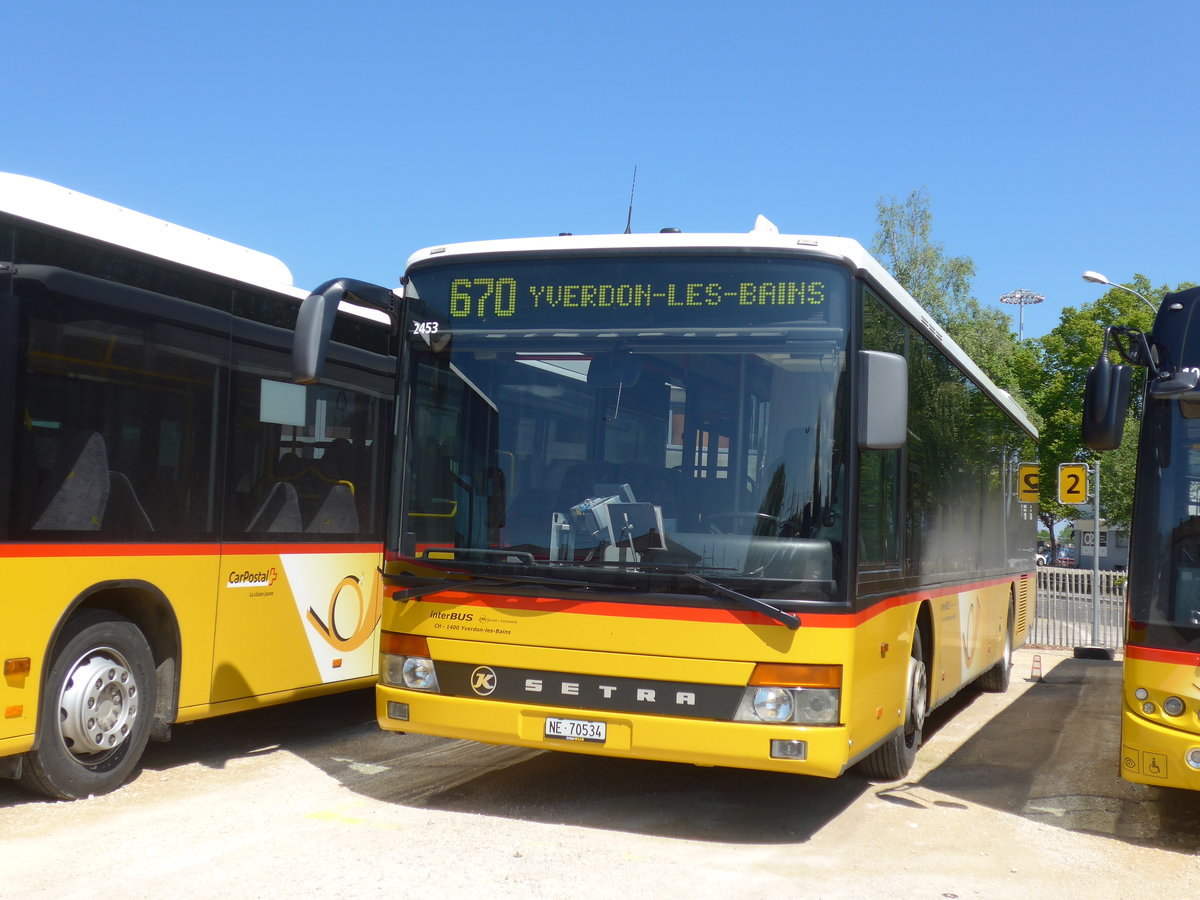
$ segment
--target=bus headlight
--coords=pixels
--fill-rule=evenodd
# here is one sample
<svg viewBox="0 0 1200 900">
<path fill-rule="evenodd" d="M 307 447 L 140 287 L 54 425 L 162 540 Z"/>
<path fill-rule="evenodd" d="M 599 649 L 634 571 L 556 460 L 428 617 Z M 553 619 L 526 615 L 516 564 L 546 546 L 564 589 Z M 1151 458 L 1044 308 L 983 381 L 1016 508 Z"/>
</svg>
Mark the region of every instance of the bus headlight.
<svg viewBox="0 0 1200 900">
<path fill-rule="evenodd" d="M 786 722 L 792 719 L 794 705 L 790 691 L 784 688 L 772 687 L 765 687 L 754 690 L 752 705 L 755 715 L 763 721 L 773 722 L 777 721 Z"/>
<path fill-rule="evenodd" d="M 431 659 L 422 657 L 407 657 L 384 654 L 381 658 L 380 677 L 385 685 L 432 692 L 438 692 L 440 689 L 434 664 Z"/>
<path fill-rule="evenodd" d="M 380 680 L 385 685 L 429 692 L 440 692 L 435 664 L 429 656 L 428 642 L 422 637 L 384 632 L 381 635 Z"/>
<path fill-rule="evenodd" d="M 796 715 L 797 721 L 812 724 L 837 724 L 838 720 L 840 700 L 840 690 L 820 689 L 801 689 L 796 692 L 798 696 Z"/>
<path fill-rule="evenodd" d="M 792 664 L 758 663 L 755 667 L 734 719 L 745 722 L 765 722 L 783 724 L 834 725 L 839 723 L 842 676 L 841 666 L 821 664 Z"/>
<path fill-rule="evenodd" d="M 734 721 L 786 724 L 832 725 L 838 723 L 840 699 L 840 690 L 824 688 L 793 688 L 773 686 L 747 688 L 735 717 Z"/>
<path fill-rule="evenodd" d="M 402 685 L 407 688 L 425 691 L 439 691 L 439 686 L 435 666 L 431 659 L 419 657 L 406 657 L 403 661 L 401 672 Z"/>
<path fill-rule="evenodd" d="M 1185 755 L 1185 760 L 1188 766 L 1195 770 L 1200 770 L 1200 747 L 1192 747 Z"/>
<path fill-rule="evenodd" d="M 1162 707 L 1164 712 L 1168 715 L 1175 717 L 1182 715 L 1185 710 L 1185 704 L 1181 698 L 1175 696 L 1171 696 L 1163 701 Z"/>
</svg>

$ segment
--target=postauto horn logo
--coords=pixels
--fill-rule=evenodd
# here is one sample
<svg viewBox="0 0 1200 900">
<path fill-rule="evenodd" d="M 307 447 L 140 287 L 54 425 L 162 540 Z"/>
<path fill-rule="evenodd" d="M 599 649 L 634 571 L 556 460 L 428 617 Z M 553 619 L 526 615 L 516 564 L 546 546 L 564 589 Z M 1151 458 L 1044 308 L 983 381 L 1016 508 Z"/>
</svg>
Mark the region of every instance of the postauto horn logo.
<svg viewBox="0 0 1200 900">
<path fill-rule="evenodd" d="M 381 616 L 382 602 L 382 591 L 380 579 L 376 577 L 373 587 L 366 597 L 359 579 L 354 576 L 346 576 L 341 580 L 332 593 L 327 611 L 323 614 L 310 606 L 307 616 L 309 621 L 331 647 L 344 652 L 349 652 L 363 645 L 373 634 Z"/>
</svg>

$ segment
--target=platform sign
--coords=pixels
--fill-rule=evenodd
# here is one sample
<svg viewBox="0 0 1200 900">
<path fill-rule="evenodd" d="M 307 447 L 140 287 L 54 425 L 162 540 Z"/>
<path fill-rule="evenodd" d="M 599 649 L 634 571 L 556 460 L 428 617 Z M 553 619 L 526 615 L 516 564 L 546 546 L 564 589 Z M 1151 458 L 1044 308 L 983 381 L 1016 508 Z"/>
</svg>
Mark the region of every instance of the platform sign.
<svg viewBox="0 0 1200 900">
<path fill-rule="evenodd" d="M 1018 501 L 1024 503 L 1037 503 L 1039 496 L 1039 466 L 1035 464 L 1023 464 L 1018 465 Z"/>
<path fill-rule="evenodd" d="M 1080 505 L 1086 503 L 1089 498 L 1088 482 L 1089 468 L 1085 463 L 1060 463 L 1058 469 L 1058 481 L 1057 490 L 1059 502 L 1066 505 Z"/>
</svg>

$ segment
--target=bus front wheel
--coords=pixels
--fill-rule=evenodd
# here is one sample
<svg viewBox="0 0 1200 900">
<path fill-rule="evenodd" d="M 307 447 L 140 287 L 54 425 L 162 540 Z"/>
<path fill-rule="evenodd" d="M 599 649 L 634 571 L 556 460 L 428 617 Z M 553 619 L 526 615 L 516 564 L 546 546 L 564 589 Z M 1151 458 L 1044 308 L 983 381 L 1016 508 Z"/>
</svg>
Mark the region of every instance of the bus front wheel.
<svg viewBox="0 0 1200 900">
<path fill-rule="evenodd" d="M 145 637 L 133 623 L 119 615 L 87 610 L 66 624 L 49 668 L 38 718 L 38 745 L 26 755 L 22 768 L 21 783 L 35 792 L 62 799 L 74 799 L 110 792 L 123 784 L 137 766 L 149 737 L 155 708 L 154 659 Z"/>
<path fill-rule="evenodd" d="M 906 685 L 905 718 L 904 725 L 860 763 L 861 771 L 868 779 L 890 781 L 901 779 L 910 771 L 921 743 L 924 723 L 928 705 L 928 689 L 926 665 L 924 660 L 921 632 L 914 629 L 913 642 L 908 663 Z"/>
</svg>

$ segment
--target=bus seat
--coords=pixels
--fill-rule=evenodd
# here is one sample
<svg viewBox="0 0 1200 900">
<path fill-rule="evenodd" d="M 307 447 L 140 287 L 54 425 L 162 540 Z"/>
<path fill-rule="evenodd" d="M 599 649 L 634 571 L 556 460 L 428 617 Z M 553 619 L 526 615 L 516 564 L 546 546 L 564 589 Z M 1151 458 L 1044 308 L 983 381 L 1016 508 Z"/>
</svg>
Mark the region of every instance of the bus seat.
<svg viewBox="0 0 1200 900">
<path fill-rule="evenodd" d="M 286 482 L 276 482 L 271 489 L 246 528 L 246 532 L 271 533 L 297 533 L 303 531 L 298 494 L 294 486 Z"/>
<path fill-rule="evenodd" d="M 152 532 L 154 528 L 128 477 L 120 472 L 109 470 L 110 489 L 108 501 L 103 516 L 102 528 L 107 533 L 119 536 Z"/>
<path fill-rule="evenodd" d="M 323 448 L 322 456 L 317 461 L 317 467 L 328 482 L 349 481 L 353 480 L 354 464 L 354 453 L 353 446 L 347 438 L 336 438 Z"/>
<path fill-rule="evenodd" d="M 343 534 L 357 534 L 359 530 L 359 519 L 352 488 L 349 483 L 344 481 L 333 485 L 305 530 L 308 533 Z"/>
<path fill-rule="evenodd" d="M 55 461 L 36 498 L 34 508 L 37 512 L 32 527 L 36 531 L 96 531 L 100 529 L 109 495 L 110 485 L 106 446 L 103 438 L 98 432 L 73 432 L 64 436 L 58 445 Z"/>
</svg>

